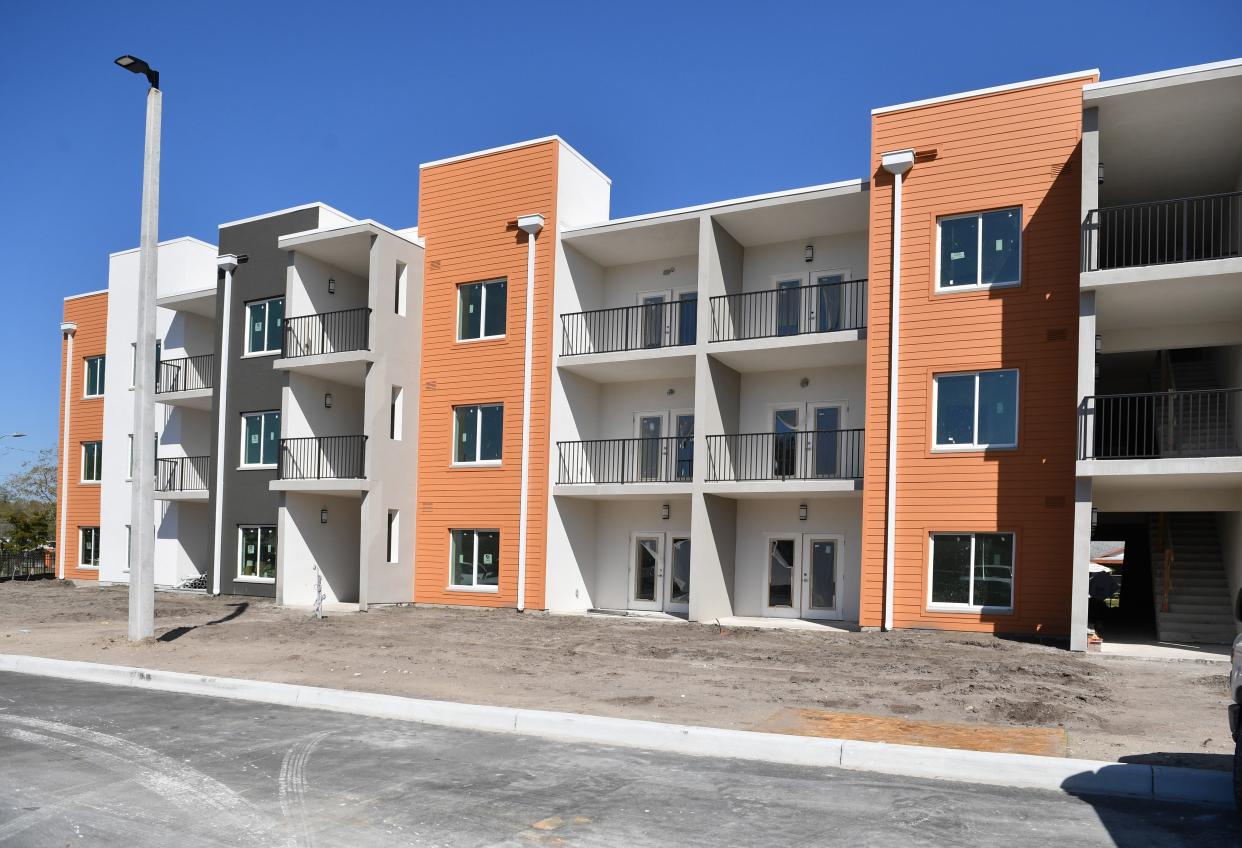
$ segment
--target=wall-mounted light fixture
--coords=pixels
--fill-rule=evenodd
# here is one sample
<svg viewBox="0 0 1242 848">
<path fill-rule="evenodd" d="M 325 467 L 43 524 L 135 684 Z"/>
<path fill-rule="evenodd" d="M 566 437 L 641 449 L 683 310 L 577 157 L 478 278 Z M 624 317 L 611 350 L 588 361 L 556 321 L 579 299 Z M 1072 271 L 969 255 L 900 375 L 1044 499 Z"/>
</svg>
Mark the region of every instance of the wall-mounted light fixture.
<svg viewBox="0 0 1242 848">
<path fill-rule="evenodd" d="M 809 378 L 804 376 L 799 383 L 800 387 L 806 389 L 809 385 Z"/>
<path fill-rule="evenodd" d="M 1097 165 L 1097 184 L 1103 185 L 1104 181 L 1104 166 L 1101 160 Z"/>
<path fill-rule="evenodd" d="M 336 283 L 334 278 L 328 278 L 328 292 L 331 296 L 335 294 L 336 287 Z"/>
<path fill-rule="evenodd" d="M 320 524 L 328 524 L 328 510 L 325 508 L 320 510 Z"/>
<path fill-rule="evenodd" d="M 1102 336 L 1098 334 L 1095 337 L 1095 352 L 1097 355 L 1101 353 L 1102 347 Z"/>
<path fill-rule="evenodd" d="M 668 520 L 670 517 L 670 506 L 667 502 L 661 505 L 661 518 L 664 520 Z"/>
<path fill-rule="evenodd" d="M 799 520 L 804 521 L 808 519 L 808 508 L 807 504 L 803 503 L 799 505 Z"/>
<path fill-rule="evenodd" d="M 808 263 L 813 261 L 814 257 L 814 248 L 812 244 L 807 244 L 804 249 L 804 260 Z"/>
<path fill-rule="evenodd" d="M 1092 507 L 1091 512 L 1091 526 L 1093 530 L 1097 527 L 1099 519 L 1099 513 L 1098 508 Z"/>
<path fill-rule="evenodd" d="M 676 270 L 676 266 L 671 266 L 662 270 L 662 275 L 667 276 L 673 274 Z"/>
<path fill-rule="evenodd" d="M 331 393 L 324 393 L 324 404 L 325 408 L 332 408 L 333 402 L 333 397 Z"/>
<path fill-rule="evenodd" d="M 666 390 L 666 394 L 669 396 L 673 396 L 675 393 L 675 389 L 671 387 Z"/>
</svg>

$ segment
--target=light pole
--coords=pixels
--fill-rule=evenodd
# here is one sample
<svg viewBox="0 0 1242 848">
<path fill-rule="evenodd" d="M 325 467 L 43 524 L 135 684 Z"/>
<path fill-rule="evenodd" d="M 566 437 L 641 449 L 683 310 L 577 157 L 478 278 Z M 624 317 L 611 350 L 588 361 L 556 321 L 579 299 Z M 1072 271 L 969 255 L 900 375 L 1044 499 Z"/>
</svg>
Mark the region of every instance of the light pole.
<svg viewBox="0 0 1242 848">
<path fill-rule="evenodd" d="M 157 267 L 160 142 L 162 95 L 159 85 L 159 73 L 141 59 L 125 54 L 114 61 L 124 69 L 145 75 L 150 85 L 147 97 L 140 235 L 139 275 L 135 361 L 133 466 L 136 471 L 132 476 L 128 639 L 136 641 L 154 637 L 154 484 L 155 450 L 154 440 L 155 310 Z"/>
<path fill-rule="evenodd" d="M 0 434 L 0 439 L 11 438 L 19 438 L 24 437 L 28 434 L 21 432 L 12 432 L 14 433 Z"/>
</svg>

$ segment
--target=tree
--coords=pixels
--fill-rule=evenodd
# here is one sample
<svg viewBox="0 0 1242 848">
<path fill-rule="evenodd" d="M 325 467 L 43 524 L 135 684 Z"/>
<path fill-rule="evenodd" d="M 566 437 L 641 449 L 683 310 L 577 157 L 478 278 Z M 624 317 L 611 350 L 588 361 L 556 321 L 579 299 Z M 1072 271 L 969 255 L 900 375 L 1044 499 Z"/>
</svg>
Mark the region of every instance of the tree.
<svg viewBox="0 0 1242 848">
<path fill-rule="evenodd" d="M 12 474 L 0 484 L 0 548 L 7 552 L 20 552 L 32 550 L 53 541 L 56 516 L 57 476 L 56 455 L 54 449 L 43 449 L 35 459 L 25 462 L 20 470 Z"/>
</svg>

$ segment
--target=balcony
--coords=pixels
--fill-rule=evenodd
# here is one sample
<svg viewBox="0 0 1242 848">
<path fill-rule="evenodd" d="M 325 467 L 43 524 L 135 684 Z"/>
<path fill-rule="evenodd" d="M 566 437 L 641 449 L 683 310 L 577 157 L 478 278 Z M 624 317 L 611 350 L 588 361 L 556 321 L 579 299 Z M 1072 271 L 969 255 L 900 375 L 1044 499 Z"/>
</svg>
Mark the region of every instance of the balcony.
<svg viewBox="0 0 1242 848">
<path fill-rule="evenodd" d="M 316 437 L 282 438 L 280 442 L 278 469 L 278 479 L 271 483 L 272 490 L 290 491 L 345 492 L 360 492 L 366 489 L 366 435 L 345 435 Z"/>
<path fill-rule="evenodd" d="M 860 490 L 864 463 L 864 429 L 840 429 L 716 435 L 707 437 L 708 461 L 706 480 L 708 484 L 730 484 L 720 487 L 722 492 L 769 491 L 773 492 L 808 491 L 846 492 Z"/>
<path fill-rule="evenodd" d="M 155 498 L 161 500 L 196 501 L 207 501 L 209 494 L 210 464 L 210 456 L 195 456 L 191 457 L 157 458 L 156 463 Z"/>
<path fill-rule="evenodd" d="M 361 385 L 365 376 L 365 365 L 370 356 L 370 343 L 369 330 L 371 309 L 366 306 L 344 310 L 285 318 L 283 326 L 282 352 L 273 367 L 286 370 L 297 369 L 322 378 L 353 385 Z"/>
<path fill-rule="evenodd" d="M 661 437 L 593 440 L 587 441 L 558 442 L 558 485 L 627 486 L 634 484 L 689 484 L 693 477 L 693 436 Z"/>
<path fill-rule="evenodd" d="M 1082 272 L 1090 272 L 1113 269 L 1232 258 L 1242 255 L 1242 192 L 1134 204 L 1091 210 L 1082 225 Z"/>
<path fill-rule="evenodd" d="M 157 401 L 170 405 L 206 409 L 210 408 L 213 390 L 214 354 L 205 354 L 196 356 L 157 361 L 155 393 Z"/>
</svg>

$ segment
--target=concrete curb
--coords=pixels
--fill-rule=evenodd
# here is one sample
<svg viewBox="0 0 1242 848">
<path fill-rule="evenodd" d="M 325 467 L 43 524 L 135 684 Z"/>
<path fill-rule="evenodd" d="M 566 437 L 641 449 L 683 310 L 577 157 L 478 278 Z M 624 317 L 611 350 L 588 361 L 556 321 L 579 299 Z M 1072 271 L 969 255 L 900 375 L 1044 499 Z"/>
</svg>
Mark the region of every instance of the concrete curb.
<svg viewBox="0 0 1242 848">
<path fill-rule="evenodd" d="M 466 704 L 289 684 L 209 676 L 28 656 L 0 654 L 0 671 L 286 706 L 303 707 L 471 730 L 512 733 L 571 742 L 640 748 L 685 755 L 722 757 L 801 766 L 824 767 L 1010 787 L 1062 791 L 1070 794 L 1117 796 L 1233 807 L 1231 776 L 1226 772 L 845 740 L 673 724 L 568 713 Z"/>
</svg>

